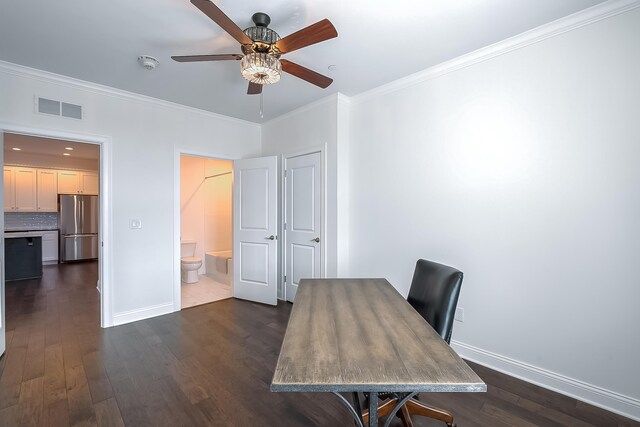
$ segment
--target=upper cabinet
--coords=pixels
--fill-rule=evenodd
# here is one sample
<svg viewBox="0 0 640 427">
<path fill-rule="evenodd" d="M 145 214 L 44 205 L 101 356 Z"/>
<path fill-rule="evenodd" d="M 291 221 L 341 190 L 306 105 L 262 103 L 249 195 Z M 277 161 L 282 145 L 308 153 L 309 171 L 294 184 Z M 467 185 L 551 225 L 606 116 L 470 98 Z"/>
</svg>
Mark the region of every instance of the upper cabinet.
<svg viewBox="0 0 640 427">
<path fill-rule="evenodd" d="M 4 212 L 58 212 L 58 194 L 68 194 L 99 195 L 99 178 L 96 172 L 28 168 L 16 166 L 4 166 Z"/>
<path fill-rule="evenodd" d="M 94 195 L 98 195 L 99 183 L 98 174 L 94 172 L 68 171 L 58 171 L 58 194 L 73 194 Z"/>
<path fill-rule="evenodd" d="M 58 171 L 46 169 L 37 169 L 37 210 L 41 212 L 57 212 L 58 176 Z"/>
<path fill-rule="evenodd" d="M 4 211 L 15 211 L 15 172 L 14 168 L 10 167 L 4 167 Z"/>
<path fill-rule="evenodd" d="M 5 211 L 17 211 L 32 212 L 37 211 L 37 196 L 36 173 L 36 169 L 20 167 L 13 167 L 9 166 L 4 168 L 4 176 L 5 200 L 4 207 Z"/>
<path fill-rule="evenodd" d="M 93 195 L 99 195 L 99 179 L 97 173 L 87 172 L 81 172 L 81 190 L 82 194 Z"/>
<path fill-rule="evenodd" d="M 78 171 L 62 170 L 58 172 L 58 183 L 57 190 L 59 194 L 80 194 L 80 172 Z"/>
</svg>

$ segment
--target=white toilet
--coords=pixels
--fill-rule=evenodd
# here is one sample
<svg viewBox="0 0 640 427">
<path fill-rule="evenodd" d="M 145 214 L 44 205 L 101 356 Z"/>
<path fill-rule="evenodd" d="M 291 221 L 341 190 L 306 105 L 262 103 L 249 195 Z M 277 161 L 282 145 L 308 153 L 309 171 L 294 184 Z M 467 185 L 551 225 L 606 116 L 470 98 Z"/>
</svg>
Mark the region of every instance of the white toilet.
<svg viewBox="0 0 640 427">
<path fill-rule="evenodd" d="M 196 242 L 184 240 L 181 243 L 181 276 L 182 282 L 189 284 L 197 283 L 199 281 L 198 272 L 199 269 L 202 265 L 202 259 L 195 257 Z"/>
</svg>

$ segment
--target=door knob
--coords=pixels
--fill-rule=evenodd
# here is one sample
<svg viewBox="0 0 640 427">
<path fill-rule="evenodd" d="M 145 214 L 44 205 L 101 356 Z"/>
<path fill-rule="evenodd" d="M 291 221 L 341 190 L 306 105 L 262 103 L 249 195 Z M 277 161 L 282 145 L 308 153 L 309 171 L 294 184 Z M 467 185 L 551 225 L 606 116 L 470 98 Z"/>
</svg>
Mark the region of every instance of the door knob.
<svg viewBox="0 0 640 427">
<path fill-rule="evenodd" d="M 270 237 L 266 237 L 266 239 L 270 240 L 274 240 L 277 238 L 273 235 L 268 236 Z"/>
<path fill-rule="evenodd" d="M 320 241 L 320 238 L 318 237 L 315 238 L 310 240 L 317 243 L 321 242 Z"/>
</svg>

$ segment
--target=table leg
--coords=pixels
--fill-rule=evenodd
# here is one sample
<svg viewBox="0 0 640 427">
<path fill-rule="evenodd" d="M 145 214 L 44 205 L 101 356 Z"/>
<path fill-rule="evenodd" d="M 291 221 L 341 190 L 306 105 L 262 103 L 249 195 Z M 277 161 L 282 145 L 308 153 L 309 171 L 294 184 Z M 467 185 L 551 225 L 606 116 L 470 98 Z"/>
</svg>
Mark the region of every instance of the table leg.
<svg viewBox="0 0 640 427">
<path fill-rule="evenodd" d="M 361 408 L 360 399 L 358 392 L 353 392 L 352 394 L 354 403 L 353 401 L 354 408 L 357 414 L 360 414 L 361 417 L 362 412 Z M 358 426 L 362 424 L 361 420 L 356 420 L 356 426 Z M 360 424 L 357 423 L 360 422 Z"/>
<path fill-rule="evenodd" d="M 339 399 L 348 409 L 354 419 L 357 427 L 365 427 L 362 420 L 362 415 L 359 409 L 357 411 L 348 400 L 338 392 L 332 392 L 332 394 L 336 395 Z M 357 397 L 356 393 L 353 394 Z M 358 404 L 359 407 L 359 401 Z"/>
<path fill-rule="evenodd" d="M 369 427 L 378 427 L 378 392 L 370 392 L 369 395 Z"/>
<path fill-rule="evenodd" d="M 415 392 L 411 393 L 407 393 L 403 398 L 401 394 L 396 394 L 398 401 L 396 405 L 392 411 L 388 415 L 388 417 L 384 425 L 384 427 L 389 427 L 391 423 L 397 412 L 401 409 L 403 405 L 417 394 L 418 393 Z"/>
</svg>

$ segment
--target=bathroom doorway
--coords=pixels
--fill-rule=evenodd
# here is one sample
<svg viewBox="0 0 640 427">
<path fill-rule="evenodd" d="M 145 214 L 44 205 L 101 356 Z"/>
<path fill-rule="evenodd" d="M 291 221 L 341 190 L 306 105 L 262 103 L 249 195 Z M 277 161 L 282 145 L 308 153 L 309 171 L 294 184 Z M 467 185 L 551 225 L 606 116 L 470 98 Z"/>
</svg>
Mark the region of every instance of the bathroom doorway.
<svg viewBox="0 0 640 427">
<path fill-rule="evenodd" d="M 180 154 L 180 292 L 181 309 L 213 302 L 233 297 L 233 270 L 232 255 L 233 235 L 232 212 L 233 180 L 233 161 L 182 154 Z"/>
</svg>

